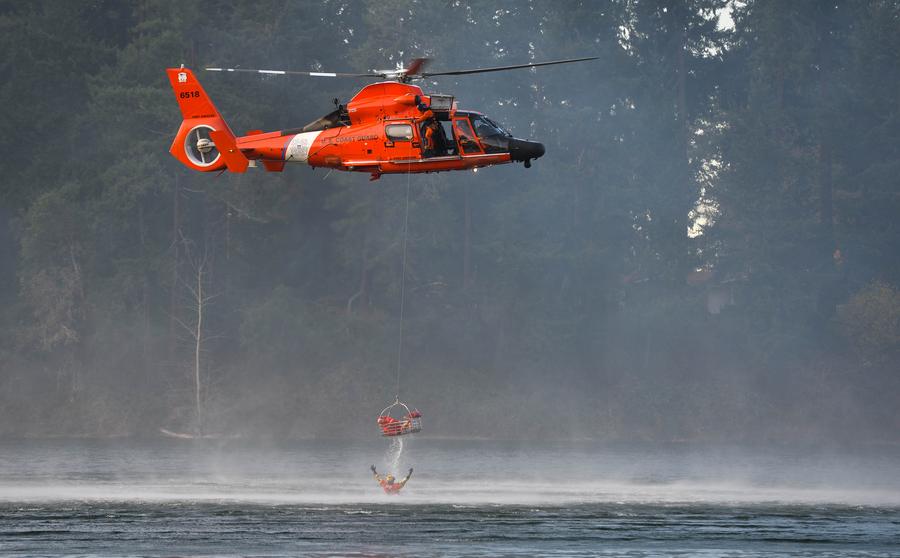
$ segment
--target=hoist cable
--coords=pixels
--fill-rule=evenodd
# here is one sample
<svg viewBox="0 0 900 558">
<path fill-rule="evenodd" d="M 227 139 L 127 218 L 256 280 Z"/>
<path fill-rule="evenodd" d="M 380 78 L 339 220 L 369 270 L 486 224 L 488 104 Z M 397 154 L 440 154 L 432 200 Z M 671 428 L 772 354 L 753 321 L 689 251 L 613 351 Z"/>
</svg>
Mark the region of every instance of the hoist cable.
<svg viewBox="0 0 900 558">
<path fill-rule="evenodd" d="M 402 255 L 401 276 L 399 326 L 396 375 L 396 400 L 399 402 L 401 365 L 403 338 L 404 306 L 405 306 L 405 284 L 407 260 L 408 226 L 410 195 L 411 183 L 410 178 L 410 174 L 411 167 L 408 165 L 404 221 L 402 237 Z"/>
</svg>

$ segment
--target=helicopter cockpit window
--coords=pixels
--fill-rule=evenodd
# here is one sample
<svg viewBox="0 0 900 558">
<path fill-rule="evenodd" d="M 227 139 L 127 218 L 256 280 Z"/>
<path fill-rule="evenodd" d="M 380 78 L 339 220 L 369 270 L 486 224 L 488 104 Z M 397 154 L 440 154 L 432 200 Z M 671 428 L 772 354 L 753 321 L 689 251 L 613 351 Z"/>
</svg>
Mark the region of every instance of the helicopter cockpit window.
<svg viewBox="0 0 900 558">
<path fill-rule="evenodd" d="M 471 120 L 475 130 L 476 135 L 480 138 L 484 138 L 492 136 L 502 136 L 509 137 L 511 134 L 495 123 L 486 117 L 478 115 L 472 115 Z"/>
<path fill-rule="evenodd" d="M 317 131 L 339 126 L 346 126 L 350 124 L 348 115 L 346 110 L 342 105 L 339 108 L 324 116 L 306 125 L 298 130 L 292 129 L 287 131 L 294 133 Z"/>
<path fill-rule="evenodd" d="M 474 127 L 475 133 L 479 138 L 484 148 L 486 153 L 498 153 L 508 151 L 510 134 L 486 117 L 478 115 L 472 115 L 471 120 Z"/>
<path fill-rule="evenodd" d="M 485 116 L 482 118 L 491 124 L 500 131 L 503 135 L 508 137 L 512 137 L 512 135 L 509 131 L 499 124 Z"/>
<path fill-rule="evenodd" d="M 385 133 L 388 140 L 395 141 L 409 141 L 413 139 L 413 127 L 409 124 L 390 124 L 385 127 Z"/>
</svg>

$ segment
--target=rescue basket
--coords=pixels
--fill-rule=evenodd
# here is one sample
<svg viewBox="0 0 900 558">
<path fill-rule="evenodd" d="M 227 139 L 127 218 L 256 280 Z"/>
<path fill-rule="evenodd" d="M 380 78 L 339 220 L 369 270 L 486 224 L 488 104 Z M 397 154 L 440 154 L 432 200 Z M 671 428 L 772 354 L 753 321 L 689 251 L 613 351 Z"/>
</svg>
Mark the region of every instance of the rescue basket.
<svg viewBox="0 0 900 558">
<path fill-rule="evenodd" d="M 416 409 L 411 410 L 407 405 L 398 399 L 393 403 L 384 409 L 377 418 L 377 424 L 380 430 L 382 436 L 391 437 L 416 433 L 421 431 L 421 422 L 422 414 Z"/>
</svg>

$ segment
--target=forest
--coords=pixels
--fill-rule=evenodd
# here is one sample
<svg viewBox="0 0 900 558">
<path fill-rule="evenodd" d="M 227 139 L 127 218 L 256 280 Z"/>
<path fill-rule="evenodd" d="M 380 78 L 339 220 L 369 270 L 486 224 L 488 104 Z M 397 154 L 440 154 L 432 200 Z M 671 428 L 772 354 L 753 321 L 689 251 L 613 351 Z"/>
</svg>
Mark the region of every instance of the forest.
<svg viewBox="0 0 900 558">
<path fill-rule="evenodd" d="M 0 437 L 147 437 L 168 430 L 231 437 L 286 439 L 375 436 L 375 416 L 397 396 L 422 410 L 426 434 L 434 437 L 763 443 L 900 442 L 900 3 L 895 0 L 606 0 L 338 0 L 229 2 L 6 0 L 0 2 L 0 309 Z M 421 55 L 435 71 L 592 56 L 593 62 L 492 74 L 435 78 L 419 83 L 426 91 L 456 95 L 460 107 L 483 112 L 521 137 L 543 142 L 548 152 L 531 167 L 505 165 L 468 172 L 381 177 L 288 165 L 283 172 L 193 173 L 167 153 L 181 118 L 164 70 L 182 64 L 193 69 L 234 132 L 301 127 L 350 99 L 368 81 L 204 72 L 207 66 L 350 72 L 389 68 Z M 403 234 L 407 185 L 410 193 L 402 324 L 400 320 Z"/>
</svg>

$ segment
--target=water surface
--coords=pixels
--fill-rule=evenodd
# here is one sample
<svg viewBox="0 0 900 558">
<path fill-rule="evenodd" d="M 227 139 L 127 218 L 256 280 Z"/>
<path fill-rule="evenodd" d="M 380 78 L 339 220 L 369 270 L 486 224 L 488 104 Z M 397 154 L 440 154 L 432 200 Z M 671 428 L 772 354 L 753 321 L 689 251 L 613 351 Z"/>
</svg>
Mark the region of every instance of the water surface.
<svg viewBox="0 0 900 558">
<path fill-rule="evenodd" d="M 387 452 L 387 442 L 298 442 L 286 445 L 241 442 L 187 441 L 126 442 L 42 441 L 0 443 L 0 554 L 13 555 L 177 556 L 181 555 L 428 556 L 672 556 L 900 556 L 900 452 L 891 448 L 741 448 L 681 445 L 521 444 L 410 439 L 399 458 Z M 382 470 L 394 464 L 400 474 L 415 466 L 413 478 L 399 496 L 386 496 L 375 484 L 367 467 L 374 463 Z"/>
</svg>

